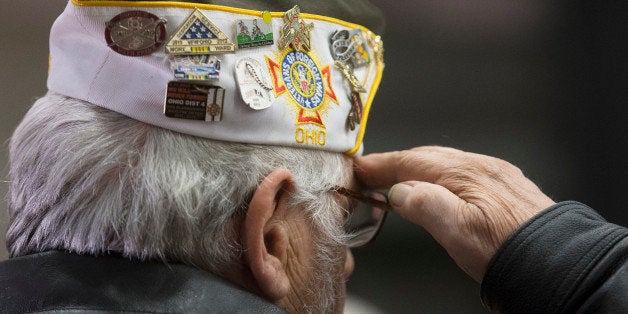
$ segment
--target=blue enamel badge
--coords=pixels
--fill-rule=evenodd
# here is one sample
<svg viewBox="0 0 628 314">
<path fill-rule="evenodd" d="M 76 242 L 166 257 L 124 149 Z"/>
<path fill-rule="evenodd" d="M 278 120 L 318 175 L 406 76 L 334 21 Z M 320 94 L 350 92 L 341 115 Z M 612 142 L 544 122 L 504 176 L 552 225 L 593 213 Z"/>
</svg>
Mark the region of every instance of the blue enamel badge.
<svg viewBox="0 0 628 314">
<path fill-rule="evenodd" d="M 298 104 L 307 109 L 314 109 L 321 105 L 324 95 L 324 88 L 322 76 L 318 67 L 311 57 L 305 53 L 298 51 L 291 51 L 286 55 L 282 61 L 282 77 L 288 91 Z"/>
</svg>

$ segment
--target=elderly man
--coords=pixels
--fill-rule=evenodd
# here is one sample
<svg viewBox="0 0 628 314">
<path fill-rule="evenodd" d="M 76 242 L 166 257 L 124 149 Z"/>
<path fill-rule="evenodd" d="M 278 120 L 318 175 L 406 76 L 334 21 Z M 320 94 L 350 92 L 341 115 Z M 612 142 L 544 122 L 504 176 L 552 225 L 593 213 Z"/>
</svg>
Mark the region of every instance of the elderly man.
<svg viewBox="0 0 628 314">
<path fill-rule="evenodd" d="M 51 64 L 47 95 L 37 101 L 16 130 L 11 141 L 10 225 L 6 240 L 12 259 L 2 264 L 1 311 L 32 312 L 52 310 L 186 312 L 339 312 L 343 307 L 346 279 L 354 266 L 348 247 L 365 244 L 375 235 L 384 218 L 384 211 L 371 206 L 361 207 L 352 170 L 352 155 L 360 152 L 367 115 L 383 70 L 381 39 L 370 30 L 381 30 L 380 13 L 365 1 L 312 3 L 301 8 L 285 3 L 239 1 L 237 8 L 204 3 L 99 1 L 72 0 L 51 29 Z M 235 28 L 239 24 L 259 25 L 266 37 L 247 38 Z M 368 52 L 368 61 L 353 53 L 356 46 Z M 351 69 L 341 71 L 336 63 Z"/>
<path fill-rule="evenodd" d="M 368 112 L 384 66 L 382 41 L 368 27 L 377 27 L 376 11 L 365 2 L 317 3 L 302 14 L 299 7 L 280 7 L 266 13 L 253 2 L 238 2 L 247 9 L 185 2 L 133 2 L 72 0 L 51 31 L 50 92 L 33 106 L 11 138 L 10 225 L 6 240 L 13 259 L 0 264 L 0 310 L 4 312 L 75 311 L 156 312 L 339 312 L 343 305 L 346 279 L 354 265 L 348 248 L 368 244 L 380 228 L 388 208 L 429 231 L 461 268 L 482 285 L 482 298 L 491 308 L 507 312 L 627 312 L 628 229 L 607 222 L 585 204 L 553 201 L 511 164 L 498 159 L 448 148 L 430 147 L 358 157 Z M 364 187 L 389 188 L 390 206 L 381 195 L 358 192 L 353 170 Z M 245 30 L 258 26 L 256 37 Z"/>
</svg>

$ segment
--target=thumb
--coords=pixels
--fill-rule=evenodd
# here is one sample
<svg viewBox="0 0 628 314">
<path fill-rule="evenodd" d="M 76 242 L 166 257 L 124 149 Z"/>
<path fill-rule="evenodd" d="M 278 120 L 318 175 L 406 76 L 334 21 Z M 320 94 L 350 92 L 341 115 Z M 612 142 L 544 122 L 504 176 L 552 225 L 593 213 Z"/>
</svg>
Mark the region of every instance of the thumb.
<svg viewBox="0 0 628 314">
<path fill-rule="evenodd" d="M 464 206 L 465 202 L 453 193 L 442 186 L 426 182 L 418 181 L 409 181 L 401 183 L 395 184 L 389 191 L 388 195 L 389 201 L 394 211 L 407 220 L 424 228 L 439 242 L 445 240 L 447 231 L 450 232 L 458 219 L 457 212 Z"/>
</svg>

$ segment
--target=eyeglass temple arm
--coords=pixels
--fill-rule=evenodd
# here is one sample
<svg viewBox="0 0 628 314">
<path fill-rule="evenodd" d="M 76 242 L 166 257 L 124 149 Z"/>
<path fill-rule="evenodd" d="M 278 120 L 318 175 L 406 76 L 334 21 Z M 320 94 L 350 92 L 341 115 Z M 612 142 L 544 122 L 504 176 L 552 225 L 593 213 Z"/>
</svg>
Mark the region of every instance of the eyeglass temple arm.
<svg viewBox="0 0 628 314">
<path fill-rule="evenodd" d="M 387 199 L 384 201 L 378 200 L 374 198 L 367 196 L 363 194 L 340 186 L 337 186 L 331 189 L 343 195 L 356 199 L 364 203 L 390 211 L 392 209 Z"/>
</svg>

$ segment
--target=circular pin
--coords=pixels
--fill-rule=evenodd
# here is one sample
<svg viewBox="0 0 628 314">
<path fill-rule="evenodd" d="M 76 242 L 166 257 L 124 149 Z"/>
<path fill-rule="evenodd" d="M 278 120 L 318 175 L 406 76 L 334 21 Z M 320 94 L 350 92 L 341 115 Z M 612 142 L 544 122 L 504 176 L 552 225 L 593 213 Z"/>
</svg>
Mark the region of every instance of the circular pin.
<svg viewBox="0 0 628 314">
<path fill-rule="evenodd" d="M 110 21 L 106 23 L 105 32 L 105 38 L 108 46 L 117 53 L 128 56 L 142 56 L 151 54 L 159 48 L 166 39 L 165 20 L 145 11 L 127 11 L 113 17 Z"/>
</svg>

